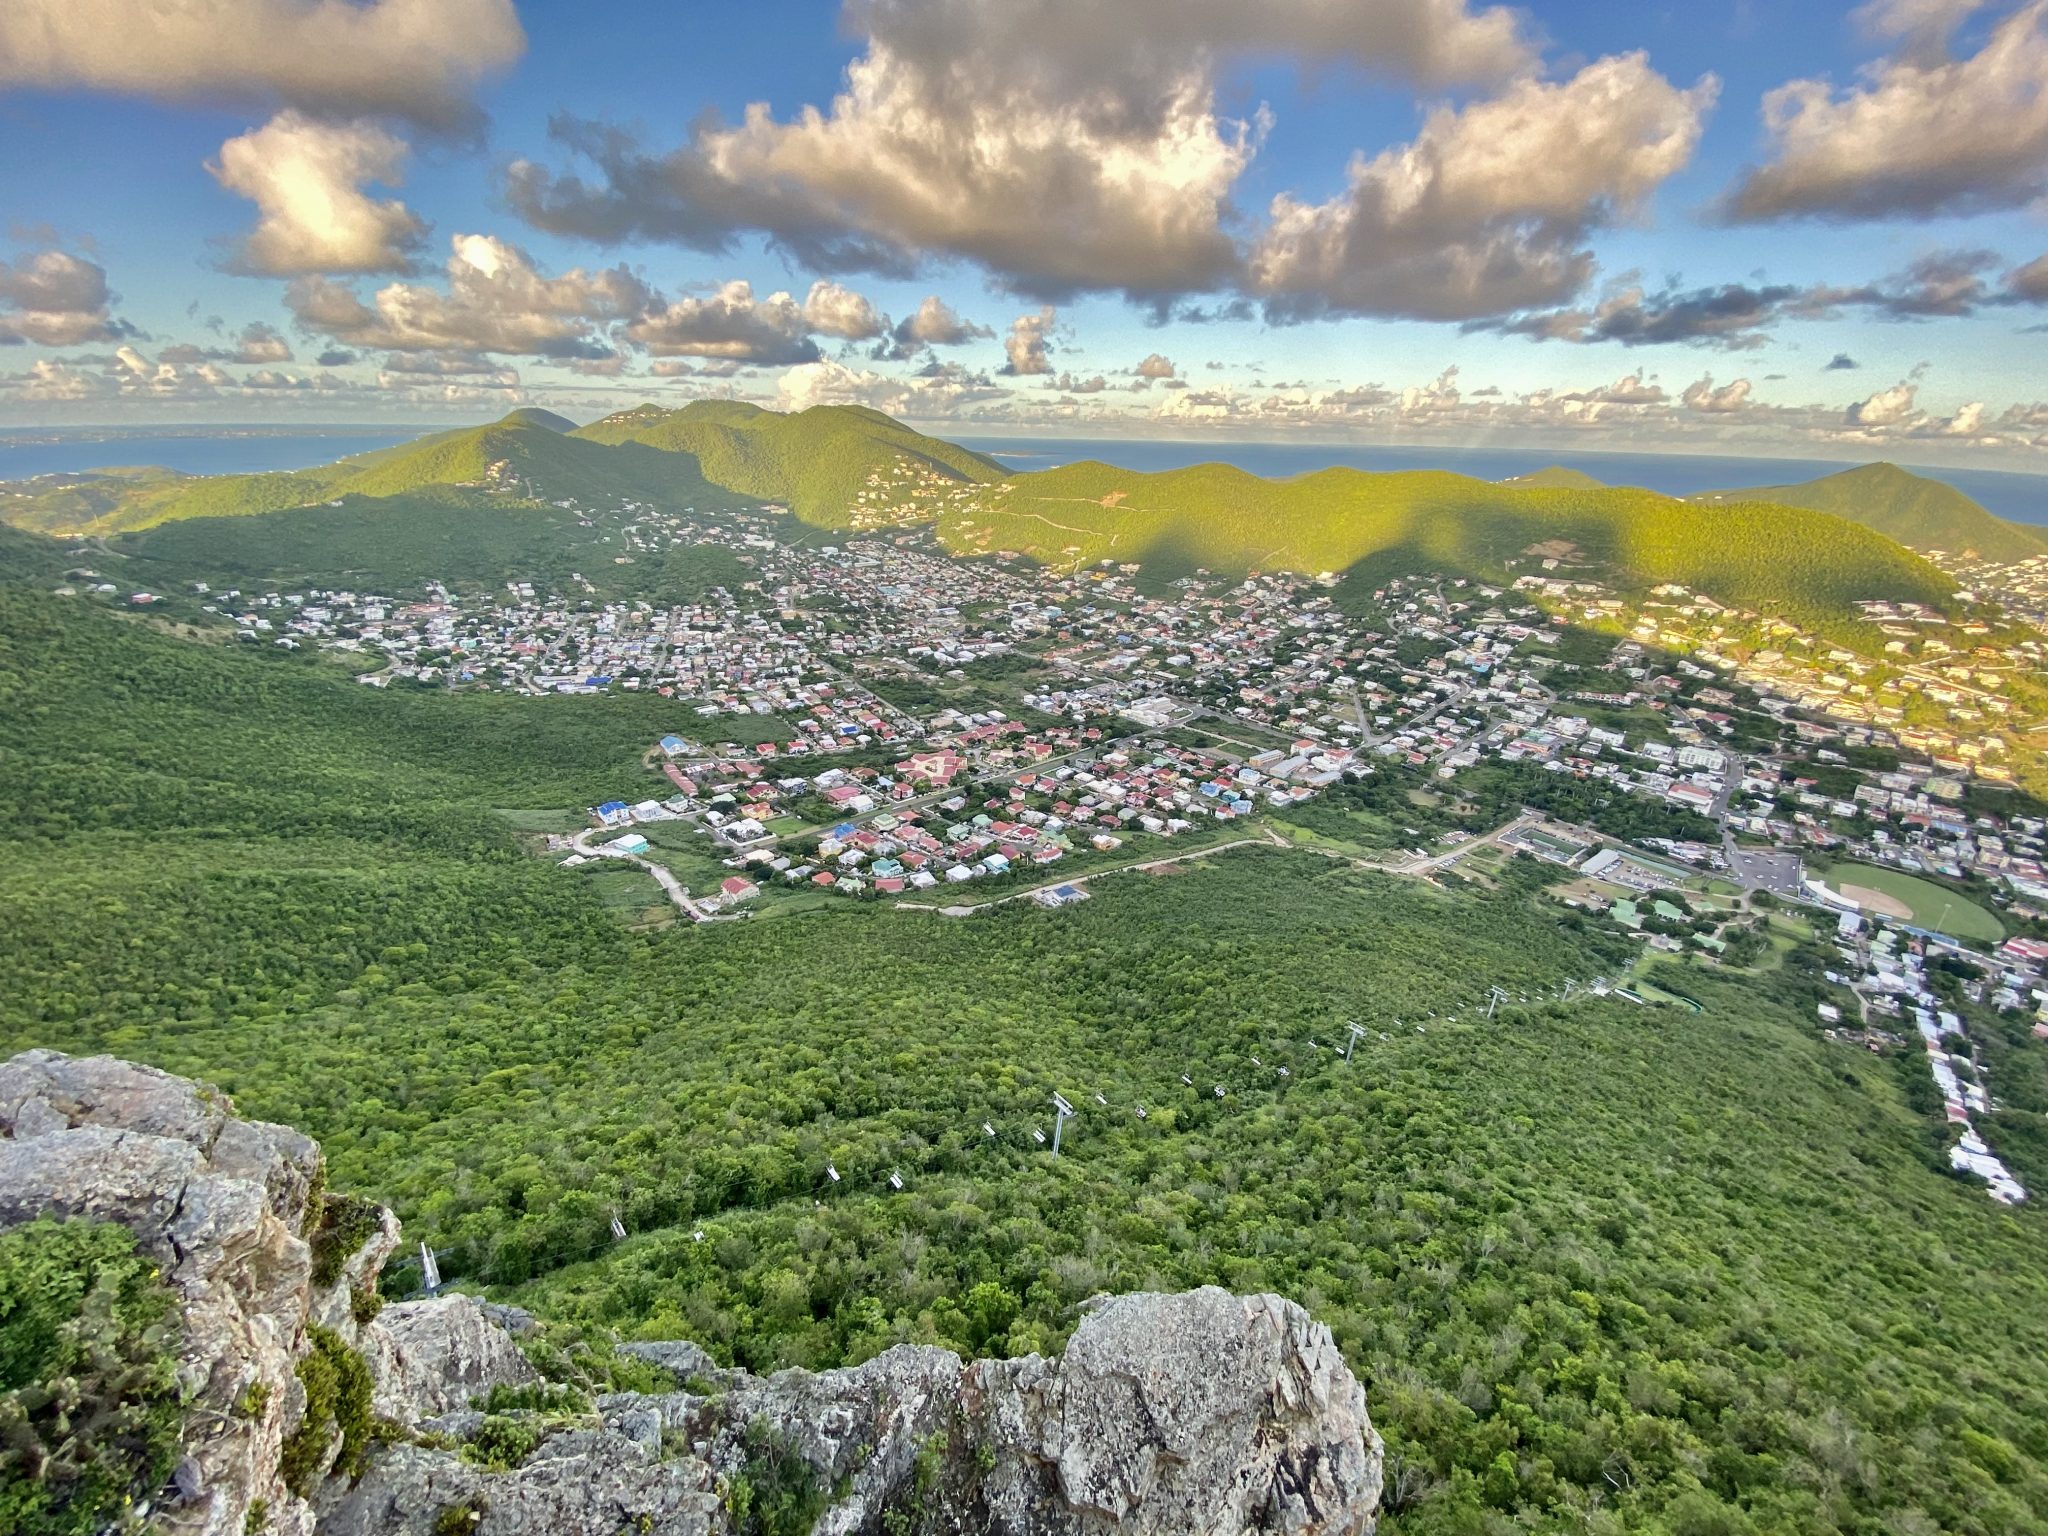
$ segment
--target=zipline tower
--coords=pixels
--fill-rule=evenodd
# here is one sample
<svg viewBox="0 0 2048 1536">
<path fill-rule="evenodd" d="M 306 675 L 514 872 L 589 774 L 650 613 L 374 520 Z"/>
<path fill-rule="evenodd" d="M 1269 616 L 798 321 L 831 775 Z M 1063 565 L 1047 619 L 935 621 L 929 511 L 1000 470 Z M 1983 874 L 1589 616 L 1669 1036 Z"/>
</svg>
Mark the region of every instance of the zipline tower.
<svg viewBox="0 0 2048 1536">
<path fill-rule="evenodd" d="M 1061 1136 L 1065 1120 L 1075 1114 L 1073 1107 L 1057 1091 L 1051 1095 L 1051 1101 L 1056 1111 L 1055 1134 L 1053 1140 L 1052 1155 L 1056 1157 L 1060 1155 L 1061 1147 Z"/>
</svg>

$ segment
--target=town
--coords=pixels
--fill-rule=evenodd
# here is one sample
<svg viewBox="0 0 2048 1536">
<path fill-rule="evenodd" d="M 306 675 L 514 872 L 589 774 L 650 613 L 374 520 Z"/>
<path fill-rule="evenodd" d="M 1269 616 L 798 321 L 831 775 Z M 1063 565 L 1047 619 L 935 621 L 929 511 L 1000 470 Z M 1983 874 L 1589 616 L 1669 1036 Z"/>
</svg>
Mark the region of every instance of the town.
<svg viewBox="0 0 2048 1536">
<path fill-rule="evenodd" d="M 359 656 L 361 684 L 562 694 L 637 693 L 674 701 L 674 729 L 648 744 L 641 777 L 547 836 L 563 867 L 651 879 L 673 922 L 745 921 L 825 900 L 868 899 L 952 919 L 1021 900 L 1048 909 L 1086 902 L 1109 874 L 1160 869 L 1250 843 L 1287 844 L 1412 879 L 1489 882 L 1515 854 L 1555 867 L 1560 899 L 1634 936 L 1643 954 L 1739 964 L 1793 910 L 1838 948 L 1840 1001 L 1821 1005 L 1825 1025 L 1889 1049 L 1910 1017 L 1950 1119 L 1965 1129 L 1955 1157 L 2003 1200 L 2024 1195 L 1968 1123 L 1988 1099 L 1987 1069 L 1941 981 L 1962 978 L 1983 1007 L 2048 1033 L 2048 829 L 2007 788 L 2048 703 L 2023 667 L 2032 639 L 1988 646 L 1987 598 L 2022 612 L 2039 573 L 1958 564 L 1959 617 L 1910 604 L 1864 602 L 1858 642 L 1670 584 L 1636 595 L 1614 590 L 1562 540 L 1531 548 L 1500 585 L 1433 571 L 1390 575 L 1367 591 L 1331 574 L 1189 572 L 1160 581 L 1133 563 L 1057 571 L 1014 556 L 956 559 L 893 501 L 917 475 L 878 476 L 846 533 L 801 530 L 775 505 L 707 513 L 560 502 L 610 555 L 612 579 L 512 580 L 496 591 L 432 580 L 415 592 L 194 590 L 246 642 Z M 606 596 L 620 575 L 679 550 L 721 562 L 688 602 Z M 1475 782 L 1508 795 L 1491 825 L 1475 812 Z M 118 603 L 121 589 L 81 567 L 73 582 Z"/>
</svg>

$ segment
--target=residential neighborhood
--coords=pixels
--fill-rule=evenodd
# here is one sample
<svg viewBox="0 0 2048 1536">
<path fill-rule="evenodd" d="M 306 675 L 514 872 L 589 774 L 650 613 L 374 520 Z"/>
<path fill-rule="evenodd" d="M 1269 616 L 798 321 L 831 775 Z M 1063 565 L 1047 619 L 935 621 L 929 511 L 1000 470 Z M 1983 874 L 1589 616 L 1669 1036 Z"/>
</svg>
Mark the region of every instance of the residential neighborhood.
<svg viewBox="0 0 2048 1536">
<path fill-rule="evenodd" d="M 1486 879 L 1495 858 L 1521 854 L 1558 868 L 1562 899 L 1659 952 L 1726 964 L 1745 953 L 1753 899 L 1807 909 L 1823 927 L 1854 915 L 1867 1007 L 1904 995 L 1920 1025 L 1931 1004 L 1894 986 L 1885 933 L 1913 946 L 1996 943 L 2001 1006 L 2041 1012 L 2043 958 L 2029 929 L 2048 935 L 2048 825 L 2002 806 L 2016 738 L 2048 716 L 2012 651 L 1984 645 L 1986 624 L 1906 602 L 1862 602 L 1858 649 L 1783 615 L 1750 612 L 1672 583 L 1631 595 L 1598 578 L 1562 540 L 1532 547 L 1498 586 L 1447 573 L 1391 575 L 1367 591 L 1329 574 L 1188 572 L 1163 580 L 1128 562 L 1060 572 L 1014 556 L 956 559 L 890 498 L 943 492 L 877 481 L 850 530 L 797 536 L 778 507 L 711 513 L 561 503 L 628 567 L 676 556 L 711 563 L 686 600 L 610 597 L 584 574 L 382 592 L 324 586 L 258 592 L 196 583 L 192 596 L 248 643 L 321 648 L 357 659 L 365 686 L 653 696 L 674 706 L 635 777 L 554 845 L 566 868 L 636 866 L 691 923 L 772 917 L 792 900 L 867 900 L 958 918 L 1021 898 L 1049 911 L 1087 900 L 1102 877 L 1268 840 L 1421 880 Z M 2046 584 L 2037 571 L 1954 562 L 1955 574 L 2016 608 Z M 1452 814 L 1505 773 L 1521 798 L 1488 827 Z M 146 608 L 162 600 L 78 569 L 68 579 L 101 599 Z M 2001 1198 L 2020 1198 L 1991 1150 L 1966 1161 Z M 1886 881 L 1954 895 L 1929 910 L 1884 895 Z M 1930 1048 L 1951 1057 L 1954 1034 L 1936 1007 Z M 1988 1090 L 1980 1077 L 1954 1092 L 1965 1113 Z"/>
</svg>

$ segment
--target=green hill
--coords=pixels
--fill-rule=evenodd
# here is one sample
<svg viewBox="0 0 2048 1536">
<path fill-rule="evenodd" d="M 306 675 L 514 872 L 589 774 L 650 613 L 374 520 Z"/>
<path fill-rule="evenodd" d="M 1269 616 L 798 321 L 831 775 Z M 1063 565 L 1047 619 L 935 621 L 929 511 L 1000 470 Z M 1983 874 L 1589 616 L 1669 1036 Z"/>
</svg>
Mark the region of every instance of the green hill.
<svg viewBox="0 0 2048 1536">
<path fill-rule="evenodd" d="M 580 429 L 552 412 L 524 408 L 486 426 L 444 432 L 308 470 L 196 478 L 158 469 L 113 470 L 23 483 L 0 490 L 0 520 L 38 532 L 107 534 L 142 529 L 188 518 L 237 517 L 318 506 L 352 497 L 388 498 L 440 487 L 470 488 L 537 502 L 571 499 L 586 504 L 635 500 L 667 507 L 691 505 L 715 488 L 786 506 L 804 521 L 831 528 L 876 521 L 926 514 L 945 490 L 999 479 L 1004 471 L 992 461 L 860 407 L 820 407 L 787 416 L 736 402 L 699 402 L 672 412 L 648 404 Z"/>
<path fill-rule="evenodd" d="M 1973 555 L 2009 564 L 2048 553 L 2048 532 L 1997 518 L 1965 494 L 1937 480 L 1919 476 L 1893 464 L 1880 462 L 1793 484 L 1701 493 L 1692 499 L 1699 502 L 1764 501 L 1827 512 L 1863 524 L 1910 548 Z"/>
<path fill-rule="evenodd" d="M 691 458 L 630 443 L 612 447 L 567 435 L 567 420 L 542 411 L 519 411 L 493 424 L 439 434 L 301 471 L 198 477 L 150 469 L 113 471 L 16 485 L 11 497 L 0 498 L 0 514 L 16 526 L 43 532 L 104 534 L 141 529 L 190 518 L 240 517 L 323 505 L 352 497 L 389 498 L 436 488 L 469 488 L 531 501 L 571 499 L 586 503 L 633 500 L 679 505 L 709 490 Z"/>
<path fill-rule="evenodd" d="M 64 570 L 86 563 L 70 554 L 71 546 L 56 540 L 0 524 L 0 581 L 57 581 Z"/>
<path fill-rule="evenodd" d="M 533 407 L 515 409 L 505 417 L 502 424 L 518 424 L 540 426 L 556 432 L 565 433 L 573 431 L 576 425 L 572 420 L 553 412 Z"/>
<path fill-rule="evenodd" d="M 941 537 L 960 553 L 1017 550 L 1058 566 L 1077 567 L 1105 559 L 1224 570 L 1280 568 L 1309 573 L 1340 572 L 1370 561 L 1372 570 L 1439 569 L 1492 577 L 1540 571 L 1542 558 L 1558 558 L 1560 573 L 1603 573 L 1627 588 L 1680 582 L 1730 602 L 1836 618 L 1857 598 L 1884 597 L 1940 603 L 1954 585 L 1923 558 L 1855 523 L 1814 511 L 1749 503 L 1702 505 L 1635 489 L 1518 488 L 1440 472 L 1371 473 L 1341 468 L 1274 482 L 1216 463 L 1150 475 L 1087 462 L 1012 478 L 942 518 Z"/>
<path fill-rule="evenodd" d="M 1948 489 L 1884 465 L 1785 490 L 1808 499 L 1776 504 L 1735 494 L 1684 501 L 1554 468 L 1499 485 L 1443 472 L 1370 473 L 1339 468 L 1274 482 L 1216 463 L 1148 475 L 1091 461 L 1021 475 L 864 407 L 821 407 L 786 415 L 741 402 L 708 400 L 672 410 L 646 404 L 580 428 L 537 410 L 298 472 L 199 478 L 148 470 L 69 478 L 0 501 L 5 520 L 37 532 L 101 534 L 304 508 L 368 505 L 430 517 L 443 508 L 489 513 L 568 500 L 582 507 L 718 505 L 730 495 L 783 504 L 802 522 L 831 529 L 937 522 L 943 542 L 961 555 L 1011 550 L 1066 569 L 1107 559 L 1143 563 L 1154 580 L 1195 568 L 1390 572 L 1426 568 L 1497 578 L 1544 568 L 1602 576 L 1632 589 L 1675 581 L 1732 602 L 1827 620 L 1865 597 L 1943 602 L 1953 587 L 1931 564 L 1894 543 L 1872 513 L 1883 491 L 1894 523 L 1926 529 L 1930 518 L 1900 509 L 1926 505 L 2018 546 L 2048 548 L 2034 533 L 1997 521 Z M 427 543 L 469 540 L 467 530 L 440 530 Z M 262 542 L 287 544 L 306 525 L 294 524 Z M 538 524 L 517 540 L 529 565 Z"/>
<path fill-rule="evenodd" d="M 787 506 L 800 520 L 826 527 L 849 527 L 865 492 L 871 507 L 927 506 L 951 487 L 999 481 L 1007 471 L 982 455 L 914 430 L 866 407 L 815 407 L 796 414 L 780 414 L 740 402 L 704 401 L 670 411 L 650 404 L 615 414 L 576 431 L 577 437 L 605 444 L 635 443 L 695 456 L 706 479 L 724 488 Z"/>
<path fill-rule="evenodd" d="M 575 590 L 579 576 L 591 593 L 609 599 L 644 598 L 658 602 L 695 601 L 711 586 L 734 588 L 757 574 L 719 544 L 687 543 L 639 554 L 629 565 L 615 563 L 620 517 L 590 519 L 548 503 L 517 501 L 453 487 L 429 487 L 389 497 L 350 496 L 339 506 L 318 506 L 270 516 L 185 518 L 119 537 L 112 547 L 129 558 L 118 569 L 135 584 L 166 591 L 195 580 L 246 586 L 342 584 L 379 592 L 410 591 L 429 578 L 464 587 L 530 580 L 558 591 Z M 701 511 L 713 511 L 733 497 L 707 487 L 692 503 Z M 5 545 L 0 543 L 0 573 L 5 573 Z"/>
</svg>

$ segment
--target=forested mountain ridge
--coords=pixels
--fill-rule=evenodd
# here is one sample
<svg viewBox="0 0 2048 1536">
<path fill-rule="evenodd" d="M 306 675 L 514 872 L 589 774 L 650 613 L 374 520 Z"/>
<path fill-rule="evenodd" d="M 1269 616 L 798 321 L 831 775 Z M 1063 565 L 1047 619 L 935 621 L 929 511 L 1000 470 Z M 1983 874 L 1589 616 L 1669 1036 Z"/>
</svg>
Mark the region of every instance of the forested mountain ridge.
<svg viewBox="0 0 2048 1536">
<path fill-rule="evenodd" d="M 427 523 L 448 507 L 645 504 L 715 508 L 738 496 L 785 506 L 803 523 L 834 530 L 929 522 L 957 555 L 1012 551 L 1064 570 L 1106 560 L 1143 563 L 1162 577 L 1191 570 L 1288 569 L 1305 573 L 1434 568 L 1496 579 L 1540 569 L 1548 558 L 1561 576 L 1597 575 L 1634 590 L 1672 581 L 1739 605 L 1777 608 L 1809 618 L 1838 618 L 1859 599 L 1945 602 L 1955 585 L 1927 560 L 1839 509 L 1746 500 L 1683 500 L 1548 471 L 1499 485 L 1444 472 L 1371 473 L 1338 467 L 1285 481 L 1269 481 L 1219 463 L 1149 474 L 1089 461 L 1023 474 L 862 407 L 820 407 L 785 415 L 740 402 L 706 401 L 671 410 L 647 404 L 565 432 L 563 418 L 530 411 L 302 472 L 201 478 L 146 472 L 76 478 L 0 498 L 4 520 L 39 532 L 109 534 L 181 520 L 278 512 L 339 502 L 371 512 L 387 506 Z"/>
<path fill-rule="evenodd" d="M 1844 518 L 1761 502 L 1700 505 L 1637 489 L 1503 485 L 1436 471 L 1377 473 L 1335 468 L 1276 482 L 1218 463 L 1153 474 L 1084 462 L 1011 478 L 941 516 L 940 535 L 958 553 L 1021 550 L 1057 567 L 1079 567 L 1100 559 L 1226 570 L 1261 568 L 1340 572 L 1369 561 L 1378 569 L 1433 569 L 1492 576 L 1543 572 L 1543 558 L 1553 558 L 1557 576 L 1604 575 L 1626 589 L 1675 582 L 1748 606 L 1776 606 L 1814 616 L 1838 615 L 1861 598 L 1890 598 L 1941 604 L 1956 584 L 1924 558 Z"/>
<path fill-rule="evenodd" d="M 929 485 L 970 484 L 998 478 L 1003 471 L 992 461 L 860 407 L 818 407 L 789 416 L 735 402 L 711 401 L 671 410 L 646 405 L 580 428 L 551 412 L 523 408 L 484 426 L 448 431 L 303 471 L 203 477 L 150 469 L 103 471 L 18 484 L 0 496 L 0 518 L 17 526 L 51 534 L 113 534 L 189 518 L 251 515 L 316 506 L 346 498 L 389 499 L 437 489 L 463 488 L 531 501 L 570 499 L 585 505 L 631 500 L 666 507 L 690 505 L 715 488 L 787 506 L 801 519 L 829 527 L 841 527 L 865 488 L 910 477 L 905 494 L 923 496 Z"/>
<path fill-rule="evenodd" d="M 308 470 L 225 476 L 186 476 L 163 471 L 137 471 L 61 477 L 62 484 L 21 483 L 0 500 L 0 514 L 17 527 L 50 534 L 108 534 L 144 530 L 174 521 L 280 513 L 356 498 L 381 501 L 436 491 L 467 491 L 527 502 L 640 500 L 678 506 L 711 491 L 691 457 L 631 443 L 610 446 L 569 435 L 563 418 L 521 410 L 486 426 L 441 433 Z"/>
<path fill-rule="evenodd" d="M 634 934 L 607 917 L 585 877 L 528 855 L 502 811 L 577 808 L 617 785 L 675 709 L 658 698 L 535 699 L 361 690 L 300 653 L 196 645 L 47 594 L 0 590 L 0 1056 L 31 1046 L 116 1053 L 217 1082 L 250 1114 L 300 1125 L 327 1144 L 334 1188 L 389 1201 L 455 1279 L 584 1327 L 702 1340 L 724 1363 L 832 1367 L 908 1340 L 997 1355 L 1056 1346 L 1093 1292 L 1213 1283 L 1290 1295 L 1331 1327 L 1388 1441 L 1388 1536 L 1530 1528 L 1761 1532 L 1945 1530 L 1984 1536 L 2048 1529 L 2048 1313 L 2037 1210 L 2002 1211 L 1940 1171 L 1940 1121 L 1908 1097 L 1926 1072 L 1823 1040 L 1812 1021 L 1826 949 L 1808 945 L 1763 974 L 1676 972 L 1700 1014 L 1599 998 L 1508 1009 L 1491 1025 L 1471 1005 L 1491 980 L 1518 994 L 1626 964 L 1632 944 L 1543 894 L 1541 870 L 1517 866 L 1497 890 L 1436 890 L 1302 852 L 1245 850 L 1170 878 L 1129 875 L 1110 901 L 954 922 L 854 903 L 808 916 Z M 1055 1089 L 1082 1107 L 1056 1163 L 1029 1139 Z M 1347 1068 L 1328 1044 L 1349 1016 L 1376 1030 Z"/>
<path fill-rule="evenodd" d="M 1763 501 L 1827 512 L 1855 521 L 1911 548 L 1969 555 L 2008 564 L 2048 553 L 2048 537 L 2039 529 L 1997 518 L 1962 491 L 1882 461 L 1856 467 L 1805 482 L 1701 493 L 1690 499 L 1702 502 Z"/>
<path fill-rule="evenodd" d="M 1000 479 L 1005 472 L 995 461 L 941 439 L 929 437 L 869 408 L 821 406 L 786 415 L 740 402 L 703 401 L 670 411 L 650 404 L 614 414 L 576 431 L 579 437 L 602 443 L 639 444 L 692 456 L 710 481 L 726 489 L 785 505 L 801 520 L 832 528 L 843 527 L 862 492 L 880 480 L 898 478 L 899 465 L 923 473 L 917 478 L 940 485 L 981 483 Z M 905 487 L 906 498 L 921 499 L 930 493 L 923 485 Z"/>
</svg>

